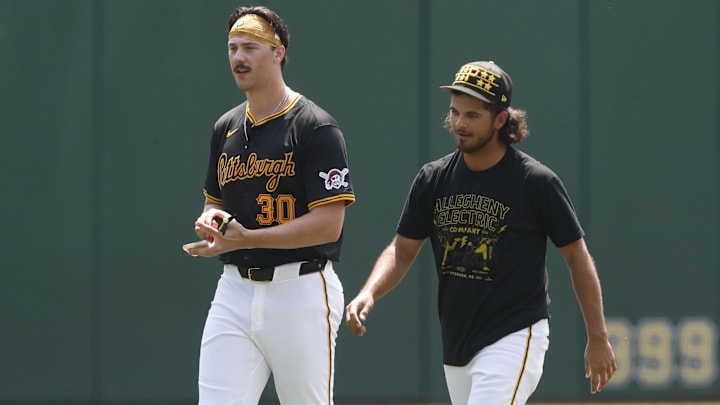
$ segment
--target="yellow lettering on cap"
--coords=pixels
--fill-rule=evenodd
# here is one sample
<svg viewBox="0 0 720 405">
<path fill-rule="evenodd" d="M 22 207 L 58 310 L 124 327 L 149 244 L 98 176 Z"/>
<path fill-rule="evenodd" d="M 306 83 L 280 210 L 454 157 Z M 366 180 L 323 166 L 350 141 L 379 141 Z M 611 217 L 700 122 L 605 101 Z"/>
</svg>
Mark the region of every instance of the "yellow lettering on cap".
<svg viewBox="0 0 720 405">
<path fill-rule="evenodd" d="M 495 87 L 499 89 L 500 85 L 494 81 L 501 77 L 496 74 L 481 67 L 467 64 L 461 67 L 461 68 L 456 75 L 453 84 L 462 84 L 470 86 L 482 91 L 492 96 L 497 96 L 493 91 Z M 506 102 L 506 98 L 503 94 L 503 98 L 502 102 Z"/>
</svg>

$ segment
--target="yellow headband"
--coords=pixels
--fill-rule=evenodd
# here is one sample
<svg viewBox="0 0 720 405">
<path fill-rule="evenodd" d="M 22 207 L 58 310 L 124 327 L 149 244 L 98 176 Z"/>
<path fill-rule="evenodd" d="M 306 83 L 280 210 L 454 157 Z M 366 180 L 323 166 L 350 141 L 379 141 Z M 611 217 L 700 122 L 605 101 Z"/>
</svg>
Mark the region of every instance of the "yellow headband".
<svg viewBox="0 0 720 405">
<path fill-rule="evenodd" d="M 229 33 L 229 37 L 237 36 L 249 39 L 274 47 L 282 46 L 283 45 L 278 35 L 270 24 L 263 18 L 255 14 L 245 14 L 239 18 L 233 25 Z"/>
</svg>

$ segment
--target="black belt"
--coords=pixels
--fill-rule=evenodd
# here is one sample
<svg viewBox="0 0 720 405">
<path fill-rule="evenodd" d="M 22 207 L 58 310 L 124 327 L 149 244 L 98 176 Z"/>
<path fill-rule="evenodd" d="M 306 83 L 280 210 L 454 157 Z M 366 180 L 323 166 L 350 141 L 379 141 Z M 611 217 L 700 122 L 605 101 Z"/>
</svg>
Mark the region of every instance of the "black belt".
<svg viewBox="0 0 720 405">
<path fill-rule="evenodd" d="M 249 267 L 237 266 L 239 272 L 242 277 L 254 281 L 272 281 L 275 270 L 275 266 L 257 267 Z M 303 275 L 315 272 L 322 271 L 327 263 L 327 259 L 314 259 L 309 261 L 302 263 L 299 270 L 299 275 Z"/>
</svg>

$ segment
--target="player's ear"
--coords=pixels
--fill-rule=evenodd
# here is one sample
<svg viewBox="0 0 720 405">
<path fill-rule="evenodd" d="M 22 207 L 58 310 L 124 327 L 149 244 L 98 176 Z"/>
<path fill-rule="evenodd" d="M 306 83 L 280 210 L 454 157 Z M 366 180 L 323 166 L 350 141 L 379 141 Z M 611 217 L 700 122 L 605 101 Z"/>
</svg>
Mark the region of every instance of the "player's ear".
<svg viewBox="0 0 720 405">
<path fill-rule="evenodd" d="M 275 62 L 281 62 L 285 55 L 285 47 L 281 45 L 282 46 L 275 47 L 274 51 L 275 55 L 274 58 Z"/>
<path fill-rule="evenodd" d="M 505 124 L 509 118 L 509 112 L 506 110 L 501 110 L 497 115 L 495 118 L 494 128 L 498 130 L 502 128 Z"/>
</svg>

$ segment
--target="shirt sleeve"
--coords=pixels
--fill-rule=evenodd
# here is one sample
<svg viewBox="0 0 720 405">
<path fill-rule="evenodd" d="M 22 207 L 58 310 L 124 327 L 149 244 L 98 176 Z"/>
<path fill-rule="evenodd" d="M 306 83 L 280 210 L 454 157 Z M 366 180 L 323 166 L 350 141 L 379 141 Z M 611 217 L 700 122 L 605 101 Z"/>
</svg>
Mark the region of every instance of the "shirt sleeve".
<svg viewBox="0 0 720 405">
<path fill-rule="evenodd" d="M 340 129 L 334 125 L 323 125 L 314 129 L 312 134 L 306 139 L 302 148 L 304 156 L 301 171 L 307 194 L 308 209 L 338 201 L 345 201 L 346 205 L 352 204 L 355 200 L 344 137 Z"/>
<path fill-rule="evenodd" d="M 541 221 L 550 239 L 556 247 L 563 247 L 583 237 L 584 233 L 571 200 L 561 179 L 553 173 L 549 173 L 540 180 L 538 186 L 538 197 L 537 199 Z"/>
<path fill-rule="evenodd" d="M 406 197 L 405 205 L 396 229 L 397 234 L 411 239 L 420 240 L 428 238 L 431 234 L 433 228 L 432 217 L 432 189 L 431 178 L 427 165 L 418 172 Z"/>
<path fill-rule="evenodd" d="M 222 205 L 223 201 L 217 175 L 217 168 L 220 146 L 220 139 L 217 135 L 217 125 L 216 123 L 210 143 L 208 164 L 205 181 L 203 189 L 203 193 L 208 202 Z"/>
</svg>

